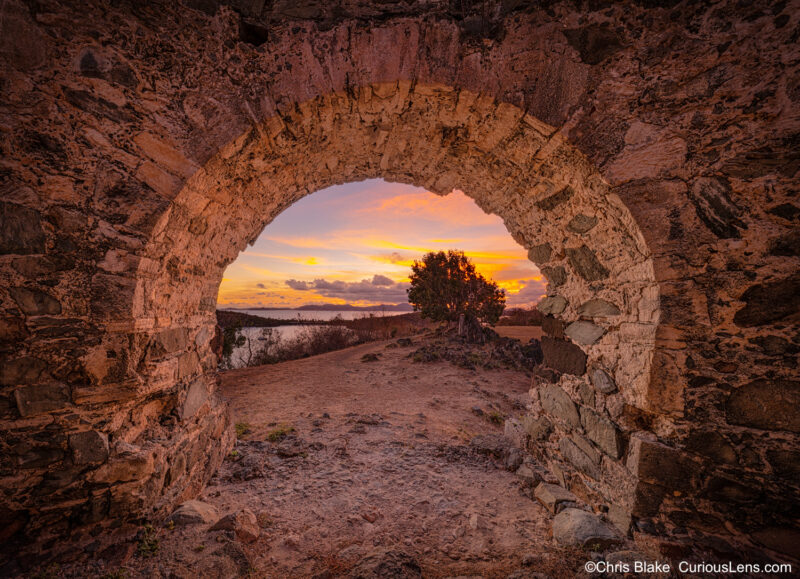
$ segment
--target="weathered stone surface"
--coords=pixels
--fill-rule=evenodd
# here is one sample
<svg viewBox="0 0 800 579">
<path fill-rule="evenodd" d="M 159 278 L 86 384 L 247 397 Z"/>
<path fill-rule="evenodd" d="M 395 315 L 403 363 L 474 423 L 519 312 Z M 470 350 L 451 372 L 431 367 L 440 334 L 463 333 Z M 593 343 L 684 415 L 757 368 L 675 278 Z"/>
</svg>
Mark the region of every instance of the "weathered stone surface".
<svg viewBox="0 0 800 579">
<path fill-rule="evenodd" d="M 584 303 L 578 308 L 578 314 L 582 316 L 591 317 L 605 317 L 618 316 L 621 312 L 614 304 L 602 299 L 595 298 Z"/>
<path fill-rule="evenodd" d="M 741 327 L 752 327 L 765 325 L 780 321 L 790 317 L 796 317 L 800 311 L 800 274 L 785 279 L 768 283 L 755 285 L 746 290 L 740 299 L 746 303 L 744 307 L 737 311 L 734 317 L 734 323 Z"/>
<path fill-rule="evenodd" d="M 46 292 L 36 289 L 32 289 L 24 287 L 14 287 L 9 289 L 10 294 L 24 314 L 29 315 L 59 315 L 62 310 L 60 302 Z"/>
<path fill-rule="evenodd" d="M 256 516 L 249 508 L 244 508 L 227 514 L 212 526 L 210 530 L 225 530 L 232 531 L 238 540 L 247 543 L 251 543 L 257 540 L 260 535 L 260 530 Z"/>
<path fill-rule="evenodd" d="M 786 430 L 791 432 L 800 433 L 800 414 L 797 410 L 800 406 L 800 382 L 789 380 L 775 380 L 759 379 L 744 385 L 734 390 L 728 397 L 725 407 L 727 421 L 732 424 L 767 430 Z"/>
<path fill-rule="evenodd" d="M 617 390 L 616 384 L 612 377 L 604 370 L 598 367 L 595 367 L 590 370 L 589 375 L 590 381 L 593 387 L 599 392 L 606 394 L 611 394 Z"/>
<path fill-rule="evenodd" d="M 596 516 L 583 510 L 571 508 L 565 509 L 553 519 L 553 536 L 557 543 L 563 546 L 577 546 L 594 550 L 606 549 L 622 542 L 620 537 L 606 524 Z"/>
<path fill-rule="evenodd" d="M 564 339 L 564 325 L 563 321 L 548 314 L 542 321 L 542 332 L 554 338 Z"/>
<path fill-rule="evenodd" d="M 82 465 L 105 462 L 109 455 L 109 446 L 107 434 L 93 430 L 89 430 L 69 435 L 69 445 L 72 452 L 73 460 L 75 464 Z"/>
<path fill-rule="evenodd" d="M 567 229 L 572 232 L 580 234 L 586 233 L 592 229 L 597 225 L 598 221 L 596 217 L 579 214 L 570 220 L 567 225 Z"/>
<path fill-rule="evenodd" d="M 201 378 L 193 382 L 188 389 L 186 399 L 181 409 L 181 419 L 186 420 L 191 419 L 208 399 L 208 390 L 204 379 Z"/>
<path fill-rule="evenodd" d="M 570 324 L 565 330 L 565 334 L 576 343 L 586 345 L 591 345 L 598 341 L 604 333 L 604 329 L 601 327 L 586 321 L 579 320 Z"/>
<path fill-rule="evenodd" d="M 542 482 L 538 485 L 534 491 L 534 497 L 553 514 L 558 513 L 560 504 L 565 502 L 572 503 L 578 503 L 579 499 L 572 493 L 566 489 L 560 486 Z"/>
<path fill-rule="evenodd" d="M 547 296 L 540 301 L 536 306 L 538 310 L 544 314 L 548 314 L 557 315 L 562 313 L 566 307 L 567 303 L 566 299 L 561 296 Z"/>
<path fill-rule="evenodd" d="M 687 439 L 685 444 L 685 448 L 690 451 L 706 456 L 720 463 L 733 465 L 737 463 L 737 455 L 734 447 L 717 432 L 711 431 L 697 431 L 691 433 Z"/>
<path fill-rule="evenodd" d="M 740 217 L 742 212 L 732 201 L 730 197 L 730 185 L 726 180 L 714 177 L 709 178 L 703 177 L 695 181 L 689 191 L 689 197 L 694 205 L 698 216 L 714 234 L 721 238 L 741 238 L 740 230 L 748 228 Z"/>
<path fill-rule="evenodd" d="M 559 287 L 566 283 L 567 279 L 566 271 L 563 266 L 556 266 L 552 267 L 542 267 L 541 270 L 542 273 L 553 287 Z"/>
<path fill-rule="evenodd" d="M 682 492 L 691 487 L 693 483 L 693 479 L 700 471 L 699 465 L 684 453 L 665 444 L 637 435 L 630 437 L 628 456 L 626 463 L 628 468 L 640 481 L 664 488 L 670 492 L 678 491 Z"/>
<path fill-rule="evenodd" d="M 630 528 L 632 523 L 632 516 L 629 510 L 621 506 L 612 503 L 609 507 L 607 515 L 609 522 L 621 532 L 623 536 L 628 536 L 630 532 Z M 609 560 L 608 555 L 607 555 L 605 560 Z"/>
<path fill-rule="evenodd" d="M 55 382 L 48 383 L 40 384 L 22 387 L 15 390 L 14 394 L 18 410 L 21 416 L 26 417 L 42 413 L 61 409 L 67 406 L 70 402 L 68 386 Z"/>
<path fill-rule="evenodd" d="M 564 421 L 574 427 L 580 427 L 580 418 L 578 412 L 574 403 L 563 389 L 555 385 L 544 385 L 538 389 L 540 403 L 544 411 L 549 415 Z"/>
<path fill-rule="evenodd" d="M 587 356 L 580 347 L 568 341 L 543 336 L 541 343 L 544 359 L 544 364 L 564 374 L 581 375 L 585 374 Z"/>
<path fill-rule="evenodd" d="M 800 479 L 800 451 L 791 449 L 773 449 L 768 452 L 767 457 L 774 473 L 778 476 L 791 481 Z"/>
<path fill-rule="evenodd" d="M 560 438 L 558 445 L 559 450 L 566 461 L 570 463 L 574 468 L 596 480 L 600 478 L 601 472 L 599 466 L 599 455 L 591 456 L 585 452 L 576 444 L 575 440 L 567 437 Z"/>
<path fill-rule="evenodd" d="M 33 209 L 4 201 L 0 201 L 0 254 L 25 254 L 42 253 L 45 249 L 45 236 L 42 226 L 41 215 Z"/>
<path fill-rule="evenodd" d="M 522 418 L 522 424 L 524 429 L 531 438 L 535 440 L 543 440 L 547 438 L 553 429 L 551 422 L 545 416 L 539 416 L 527 415 Z"/>
<path fill-rule="evenodd" d="M 180 526 L 202 524 L 210 524 L 215 523 L 219 518 L 218 510 L 214 506 L 204 502 L 196 500 L 191 500 L 185 502 L 178 507 L 169 518 L 169 520 Z"/>
<path fill-rule="evenodd" d="M 23 357 L 5 359 L 0 367 L 0 385 L 7 386 L 12 385 L 29 384 L 37 382 L 45 373 L 48 364 L 42 359 L 31 356 L 25 356 Z"/>
<path fill-rule="evenodd" d="M 574 190 L 568 186 L 538 202 L 536 204 L 541 210 L 550 211 L 562 205 L 571 199 L 574 194 Z"/>
<path fill-rule="evenodd" d="M 569 262 L 572 267 L 581 277 L 590 282 L 606 279 L 609 275 L 609 271 L 597 258 L 593 251 L 584 245 L 578 248 L 570 248 L 566 249 Z"/>
<path fill-rule="evenodd" d="M 588 438 L 594 442 L 601 450 L 613 458 L 617 459 L 621 458 L 623 451 L 623 441 L 620 430 L 609 419 L 586 407 L 580 407 L 581 422 Z"/>
<path fill-rule="evenodd" d="M 532 246 L 528 252 L 528 257 L 530 260 L 538 265 L 546 263 L 550 260 L 552 253 L 552 246 L 548 243 Z"/>
</svg>

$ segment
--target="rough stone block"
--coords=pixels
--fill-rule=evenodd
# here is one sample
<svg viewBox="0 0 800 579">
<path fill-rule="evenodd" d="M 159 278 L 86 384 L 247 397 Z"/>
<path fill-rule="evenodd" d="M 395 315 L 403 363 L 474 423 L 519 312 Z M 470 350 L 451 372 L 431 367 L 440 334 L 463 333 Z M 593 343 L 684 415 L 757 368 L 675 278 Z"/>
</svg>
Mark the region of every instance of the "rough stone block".
<svg viewBox="0 0 800 579">
<path fill-rule="evenodd" d="M 69 437 L 69 445 L 72 451 L 74 463 L 80 465 L 105 462 L 109 455 L 109 449 L 108 436 L 104 433 L 93 430 L 71 434 Z"/>
<path fill-rule="evenodd" d="M 552 253 L 552 248 L 549 243 L 545 243 L 532 247 L 528 252 L 528 258 L 530 260 L 538 265 L 548 262 L 550 260 Z"/>
<path fill-rule="evenodd" d="M 181 409 L 181 419 L 187 420 L 193 417 L 208 398 L 208 390 L 204 379 L 201 378 L 193 382 L 190 386 L 188 390 L 186 399 Z"/>
<path fill-rule="evenodd" d="M 665 487 L 671 492 L 676 491 L 684 492 L 690 489 L 694 483 L 693 479 L 700 473 L 699 465 L 683 452 L 659 442 L 638 434 L 631 437 L 630 444 L 626 466 L 633 475 L 644 482 Z"/>
<path fill-rule="evenodd" d="M 567 186 L 557 192 L 536 203 L 537 207 L 546 211 L 550 211 L 570 200 L 573 196 L 575 192 L 572 187 Z"/>
<path fill-rule="evenodd" d="M 185 502 L 178 507 L 169 518 L 169 520 L 180 526 L 202 524 L 211 524 L 216 522 L 219 518 L 218 510 L 213 505 L 197 500 L 191 500 Z"/>
<path fill-rule="evenodd" d="M 12 287 L 8 290 L 12 297 L 24 314 L 31 316 L 42 315 L 57 315 L 61 313 L 62 309 L 60 302 L 44 291 L 23 287 Z"/>
<path fill-rule="evenodd" d="M 538 485 L 534 492 L 534 497 L 553 514 L 558 513 L 560 504 L 564 502 L 575 503 L 579 502 L 579 499 L 572 493 L 566 489 L 560 486 L 542 482 Z"/>
<path fill-rule="evenodd" d="M 591 513 L 578 509 L 571 508 L 562 510 L 553 521 L 553 536 L 557 543 L 563 546 L 575 546 L 597 550 L 602 550 L 621 543 L 621 539 L 612 528 Z"/>
<path fill-rule="evenodd" d="M 515 446 L 519 448 L 525 448 L 527 441 L 528 435 L 520 421 L 513 418 L 505 419 L 504 428 L 504 436 Z"/>
<path fill-rule="evenodd" d="M 573 269 L 582 277 L 589 282 L 597 281 L 605 279 L 609 276 L 609 271 L 598 259 L 591 249 L 584 245 L 578 248 L 570 248 L 566 249 L 568 260 Z"/>
<path fill-rule="evenodd" d="M 629 510 L 621 506 L 612 503 L 609 507 L 607 515 L 609 521 L 621 532 L 624 537 L 629 535 L 632 522 L 632 516 Z"/>
<path fill-rule="evenodd" d="M 13 203 L 0 201 L 0 254 L 26 254 L 41 253 L 45 251 L 45 236 L 42 226 L 41 214 L 36 210 Z"/>
<path fill-rule="evenodd" d="M 547 296 L 540 301 L 536 306 L 539 311 L 544 314 L 560 315 L 566 307 L 567 303 L 567 300 L 561 296 Z"/>
<path fill-rule="evenodd" d="M 544 267 L 540 268 L 541 273 L 545 276 L 550 284 L 554 287 L 558 287 L 566 283 L 567 277 L 565 268 L 562 266 L 556 266 L 552 267 Z"/>
<path fill-rule="evenodd" d="M 591 299 L 581 305 L 578 309 L 578 314 L 587 317 L 607 317 L 616 316 L 621 313 L 618 307 L 604 299 Z"/>
<path fill-rule="evenodd" d="M 597 218 L 593 216 L 589 216 L 582 214 L 578 214 L 569 221 L 566 228 L 571 232 L 581 234 L 588 232 L 596 226 L 598 222 Z"/>
<path fill-rule="evenodd" d="M 759 379 L 744 385 L 731 392 L 725 404 L 726 419 L 731 424 L 767 430 L 784 431 L 800 433 L 800 414 L 797 410 L 800 406 L 800 382 L 788 380 L 775 380 Z"/>
<path fill-rule="evenodd" d="M 580 320 L 570 324 L 565 330 L 565 334 L 576 343 L 584 345 L 591 345 L 598 341 L 604 333 L 604 329 L 590 322 Z"/>
<path fill-rule="evenodd" d="M 589 439 L 593 441 L 600 449 L 612 458 L 617 459 L 621 458 L 623 450 L 623 441 L 620 430 L 611 421 L 592 410 L 586 407 L 581 407 L 580 412 L 581 418 L 581 422 Z"/>
<path fill-rule="evenodd" d="M 532 415 L 527 415 L 522 418 L 522 424 L 525 430 L 530 437 L 535 440 L 543 440 L 547 438 L 553 429 L 552 425 L 546 417 L 542 416 L 536 417 Z"/>
<path fill-rule="evenodd" d="M 601 474 L 598 462 L 588 455 L 570 438 L 564 437 L 559 440 L 559 449 L 563 457 L 578 470 L 596 480 L 599 480 Z"/>
<path fill-rule="evenodd" d="M 797 314 L 800 309 L 800 274 L 780 280 L 764 284 L 755 285 L 746 290 L 740 299 L 747 304 L 735 313 L 733 320 L 736 325 L 742 327 L 753 327 L 767 325 Z"/>
<path fill-rule="evenodd" d="M 39 358 L 28 356 L 21 357 L 3 360 L 0 366 L 0 385 L 5 386 L 9 386 L 36 383 L 44 373 L 47 367 L 47 363 Z"/>
<path fill-rule="evenodd" d="M 243 542 L 251 543 L 257 540 L 260 535 L 260 530 L 256 516 L 248 507 L 243 509 L 227 514 L 212 526 L 211 530 L 228 530 L 233 532 L 237 539 Z"/>
<path fill-rule="evenodd" d="M 554 338 L 564 339 L 564 321 L 549 315 L 542 320 L 542 332 Z"/>
<path fill-rule="evenodd" d="M 590 370 L 589 376 L 592 386 L 599 392 L 605 394 L 611 394 L 617 390 L 616 384 L 612 377 L 604 370 L 598 367 L 596 367 Z"/>
<path fill-rule="evenodd" d="M 561 420 L 576 428 L 580 426 L 580 419 L 575 404 L 564 390 L 558 386 L 554 385 L 544 385 L 538 389 L 540 403 L 545 413 Z"/>
<path fill-rule="evenodd" d="M 587 356 L 579 346 L 568 341 L 553 338 L 546 336 L 542 336 L 541 343 L 545 365 L 564 374 L 581 375 L 585 374 Z"/>
<path fill-rule="evenodd" d="M 15 398 L 19 412 L 24 417 L 51 411 L 58 410 L 67 406 L 70 402 L 68 386 L 60 383 L 52 382 L 19 388 L 14 392 Z"/>
</svg>

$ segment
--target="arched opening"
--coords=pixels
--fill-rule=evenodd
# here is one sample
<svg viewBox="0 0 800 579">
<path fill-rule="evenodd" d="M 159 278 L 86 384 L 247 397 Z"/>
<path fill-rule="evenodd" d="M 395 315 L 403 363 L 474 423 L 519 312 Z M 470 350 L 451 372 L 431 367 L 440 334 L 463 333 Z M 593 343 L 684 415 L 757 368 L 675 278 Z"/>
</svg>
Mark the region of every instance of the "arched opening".
<svg viewBox="0 0 800 579">
<path fill-rule="evenodd" d="M 533 412 L 547 415 L 557 433 L 539 445 L 549 457 L 572 456 L 563 463 L 585 483 L 586 494 L 630 512 L 634 508 L 636 479 L 624 465 L 629 442 L 641 426 L 634 409 L 657 414 L 649 394 L 651 359 L 659 313 L 651 256 L 631 215 L 582 155 L 552 129 L 514 107 L 475 94 L 446 87 L 396 82 L 327 95 L 295 106 L 238 136 L 193 175 L 158 221 L 139 267 L 126 314 L 135 318 L 146 343 L 137 372 L 151 396 L 169 391 L 181 417 L 174 431 L 195 432 L 194 436 L 181 436 L 179 445 L 157 447 L 158 463 L 171 464 L 176 453 L 187 454 L 186 439 L 205 448 L 223 432 L 219 454 L 203 461 L 178 460 L 188 468 L 165 485 L 166 470 L 153 474 L 153 482 L 162 492 L 152 498 L 151 508 L 161 512 L 209 477 L 231 440 L 214 393 L 214 357 L 210 349 L 216 293 L 225 267 L 287 206 L 310 193 L 333 184 L 375 178 L 418 185 L 443 195 L 458 187 L 488 213 L 498 214 L 515 240 L 526 249 L 551 283 L 545 309 L 553 318 L 550 336 L 543 340 L 546 363 L 555 370 L 550 384 L 537 383 Z M 120 426 L 118 437 L 134 445 L 145 431 L 131 423 Z M 580 390 L 588 386 L 598 391 L 591 406 L 583 405 Z M 152 344 L 173 343 L 173 347 L 155 351 Z M 662 431 L 670 429 L 668 419 L 656 423 Z"/>
</svg>

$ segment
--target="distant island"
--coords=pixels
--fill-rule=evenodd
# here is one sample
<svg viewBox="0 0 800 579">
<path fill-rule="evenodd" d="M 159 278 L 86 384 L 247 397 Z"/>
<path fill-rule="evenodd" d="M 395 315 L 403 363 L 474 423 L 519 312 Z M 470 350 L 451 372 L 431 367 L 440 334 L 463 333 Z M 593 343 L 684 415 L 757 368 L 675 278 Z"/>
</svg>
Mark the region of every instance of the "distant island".
<svg viewBox="0 0 800 579">
<path fill-rule="evenodd" d="M 357 306 L 349 304 L 309 304 L 297 307 L 265 307 L 233 308 L 223 308 L 229 311 L 249 310 L 254 311 L 296 311 L 300 310 L 305 311 L 385 311 L 408 312 L 413 311 L 413 307 L 408 303 L 400 303 L 396 304 L 382 304 L 371 306 Z"/>
</svg>

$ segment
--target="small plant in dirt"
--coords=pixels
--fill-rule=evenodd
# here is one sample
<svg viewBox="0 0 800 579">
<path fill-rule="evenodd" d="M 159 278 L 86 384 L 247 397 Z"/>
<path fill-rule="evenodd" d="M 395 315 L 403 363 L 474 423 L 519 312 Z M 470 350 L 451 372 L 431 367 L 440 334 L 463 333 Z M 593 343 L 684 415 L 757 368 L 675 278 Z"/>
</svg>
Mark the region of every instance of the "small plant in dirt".
<svg viewBox="0 0 800 579">
<path fill-rule="evenodd" d="M 502 425 L 505 420 L 504 416 L 498 411 L 493 411 L 485 415 L 487 420 L 491 423 L 497 425 Z"/>
<path fill-rule="evenodd" d="M 204 544 L 199 544 L 201 545 L 196 545 L 193 550 L 196 552 L 200 552 L 204 551 L 206 547 Z"/>
<path fill-rule="evenodd" d="M 270 431 L 267 435 L 267 439 L 271 442 L 278 442 L 283 439 L 291 433 L 295 432 L 295 428 L 290 426 L 282 425 Z"/>
<path fill-rule="evenodd" d="M 175 524 L 174 520 L 170 520 L 166 523 L 165 527 L 166 529 L 171 531 L 174 530 L 175 526 Z"/>
<path fill-rule="evenodd" d="M 257 515 L 257 522 L 260 528 L 266 529 L 272 526 L 274 522 L 269 516 L 266 512 L 262 512 Z"/>
<path fill-rule="evenodd" d="M 128 577 L 127 570 L 123 568 L 120 568 L 114 571 L 109 571 L 102 575 L 99 579 L 125 579 Z"/>
<path fill-rule="evenodd" d="M 251 431 L 251 425 L 246 422 L 237 422 L 235 425 L 235 429 L 237 440 L 242 438 Z"/>
<path fill-rule="evenodd" d="M 230 457 L 234 459 L 238 458 L 240 455 L 239 451 L 234 449 L 229 454 Z"/>
<path fill-rule="evenodd" d="M 140 555 L 144 557 L 152 557 L 159 551 L 159 540 L 157 537 L 157 532 L 152 525 L 146 524 L 142 531 L 137 550 Z"/>
</svg>

